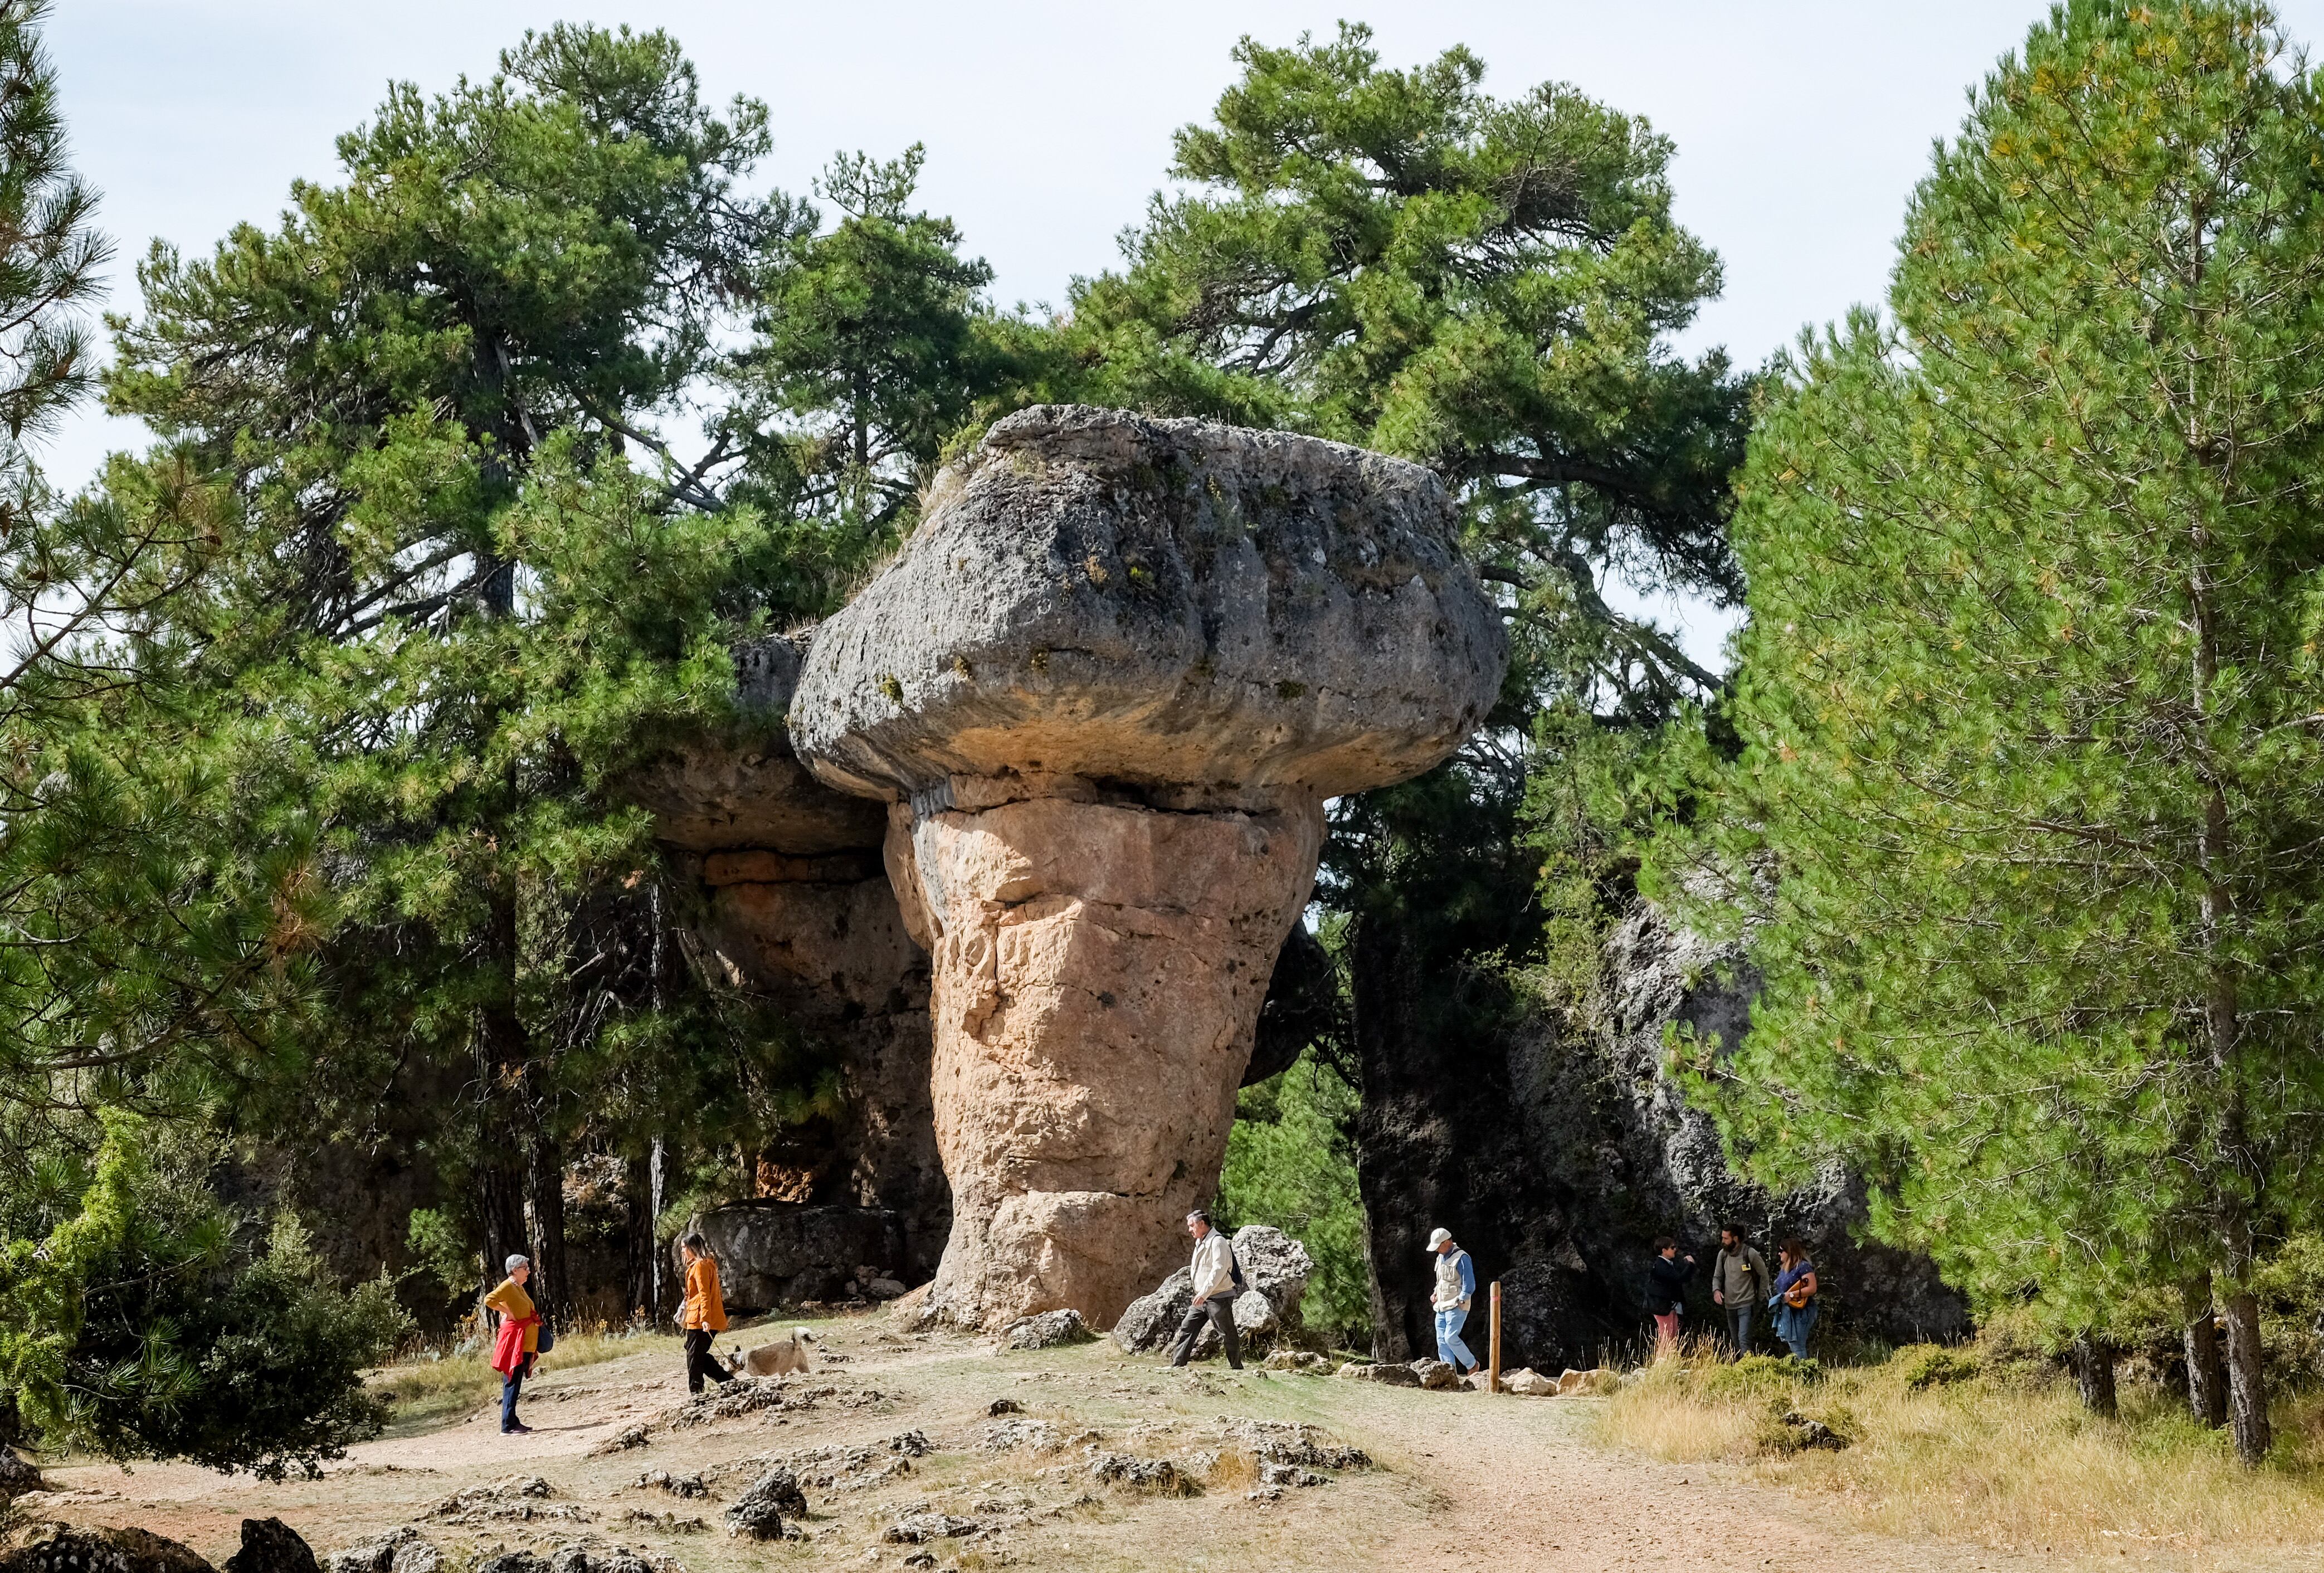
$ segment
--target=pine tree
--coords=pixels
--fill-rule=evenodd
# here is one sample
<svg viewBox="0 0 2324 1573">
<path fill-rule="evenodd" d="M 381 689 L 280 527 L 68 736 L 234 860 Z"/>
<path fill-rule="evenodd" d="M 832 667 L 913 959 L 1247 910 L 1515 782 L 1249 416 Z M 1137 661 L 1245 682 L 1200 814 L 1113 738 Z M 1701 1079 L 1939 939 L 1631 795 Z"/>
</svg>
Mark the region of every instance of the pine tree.
<svg viewBox="0 0 2324 1573">
<path fill-rule="evenodd" d="M 2319 1200 L 2313 1155 L 2324 1099 L 2313 1004 L 2324 981 L 2324 105 L 2269 12 L 2239 0 L 2149 5 L 2080 0 L 2057 9 L 1988 79 L 1912 202 L 1884 324 L 1866 313 L 1801 347 L 1755 435 L 1736 530 L 1752 593 L 1734 716 L 1748 751 L 1730 777 L 1729 857 L 1772 884 L 1756 949 L 1767 977 L 1748 1041 L 1731 1063 L 1696 1063 L 1729 1129 L 1772 1179 L 1843 1152 L 1864 1169 L 1882 1235 L 1927 1251 L 1985 1307 L 2024 1303 L 2089 1353 L 2130 1288 L 2185 1285 L 2191 1309 L 2223 1309 L 2236 1450 L 2256 1460 L 2271 1443 L 2254 1279 L 2271 1241 Z"/>
<path fill-rule="evenodd" d="M 172 604 L 166 626 L 195 651 L 189 682 L 207 701 L 205 744 L 243 783 L 239 834 L 260 846 L 306 826 L 330 901 L 311 948 L 326 1012 L 298 1064 L 226 1106 L 244 1122 L 289 1106 L 328 1119 L 337 1089 L 381 1088 L 407 1060 L 465 1080 L 465 1117 L 445 1141 L 488 1260 L 533 1254 L 549 1309 L 564 1310 L 562 1154 L 604 1091 L 566 1073 L 608 1032 L 666 1041 L 680 1022 L 634 1019 L 673 979 L 622 977 L 636 968 L 586 936 L 670 921 L 641 813 L 622 799 L 620 775 L 678 732 L 725 720 L 731 655 L 781 553 L 762 518 L 712 495 L 703 463 L 680 463 L 659 427 L 721 360 L 763 250 L 784 228 L 788 205 L 739 190 L 767 145 L 764 106 L 739 99 L 722 116 L 701 101 L 692 67 L 667 35 L 557 26 L 503 53 L 499 74 L 433 100 L 397 86 L 371 123 L 341 139 L 342 184 L 299 186 L 280 229 L 237 228 L 208 259 L 188 263 L 159 245 L 141 271 L 146 311 L 119 327 L 113 407 L 145 418 L 165 444 L 145 465 L 118 462 L 109 487 L 126 495 L 178 463 L 216 486 L 231 524 L 198 597 Z"/>
</svg>

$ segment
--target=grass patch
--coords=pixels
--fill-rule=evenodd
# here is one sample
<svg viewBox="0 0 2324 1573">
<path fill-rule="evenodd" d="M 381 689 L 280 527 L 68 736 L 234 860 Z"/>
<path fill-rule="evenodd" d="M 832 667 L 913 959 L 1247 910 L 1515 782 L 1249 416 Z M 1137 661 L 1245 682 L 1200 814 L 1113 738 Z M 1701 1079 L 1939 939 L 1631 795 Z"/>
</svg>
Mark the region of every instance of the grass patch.
<svg viewBox="0 0 2324 1573">
<path fill-rule="evenodd" d="M 1908 1538 L 1969 1539 L 1996 1549 L 2023 1552 L 2257 1551 L 2313 1546 L 2315 1523 L 2324 1513 L 2324 1393 L 2280 1398 L 2273 1413 L 2279 1443 L 2263 1467 L 2246 1470 L 2234 1460 L 2225 1436 L 2193 1422 L 2180 1394 L 2152 1383 L 2125 1383 L 2118 1419 L 2103 1420 L 2082 1409 L 2070 1380 L 2017 1360 L 1982 1361 L 1976 1352 L 1916 1346 L 1869 1365 L 1835 1367 L 1758 1356 L 1726 1363 L 1705 1346 L 1646 1369 L 1615 1395 L 1596 1421 L 1600 1440 L 1673 1461 L 1730 1461 L 1773 1485 L 1831 1495 L 1863 1527 Z M 1803 1446 L 1800 1419 L 1819 1422 L 1846 1440 L 1844 1448 Z"/>
<path fill-rule="evenodd" d="M 464 1354 L 428 1349 L 371 1374 L 366 1384 L 371 1394 L 388 1404 L 390 1434 L 408 1434 L 455 1422 L 499 1400 L 503 1385 L 500 1374 L 490 1367 L 487 1352 L 480 1348 Z M 560 1335 L 554 1349 L 537 1362 L 532 1381 L 566 1371 L 641 1353 L 659 1353 L 681 1361 L 679 1341 L 667 1337 L 599 1330 Z"/>
</svg>

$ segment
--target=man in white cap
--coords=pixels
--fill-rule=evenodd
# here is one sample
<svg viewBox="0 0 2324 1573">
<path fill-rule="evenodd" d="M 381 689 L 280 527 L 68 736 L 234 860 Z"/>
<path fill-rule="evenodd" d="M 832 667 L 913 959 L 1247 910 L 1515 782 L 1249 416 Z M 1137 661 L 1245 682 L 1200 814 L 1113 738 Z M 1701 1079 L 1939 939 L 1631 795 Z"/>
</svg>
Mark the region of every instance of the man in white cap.
<svg viewBox="0 0 2324 1573">
<path fill-rule="evenodd" d="M 1428 1250 L 1435 1258 L 1435 1283 L 1432 1296 L 1438 1358 L 1452 1365 L 1462 1376 L 1476 1369 L 1479 1363 L 1459 1335 L 1468 1317 L 1475 1288 L 1474 1267 L 1468 1254 L 1456 1245 L 1448 1229 L 1436 1227 L 1429 1238 Z"/>
</svg>

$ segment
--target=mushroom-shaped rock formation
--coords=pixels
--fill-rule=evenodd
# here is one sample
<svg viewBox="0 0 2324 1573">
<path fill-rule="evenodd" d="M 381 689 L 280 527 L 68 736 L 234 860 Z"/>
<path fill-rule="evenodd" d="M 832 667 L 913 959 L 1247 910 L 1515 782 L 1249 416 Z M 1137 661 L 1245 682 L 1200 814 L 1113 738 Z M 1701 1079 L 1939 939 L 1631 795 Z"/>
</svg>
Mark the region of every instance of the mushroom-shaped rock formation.
<svg viewBox="0 0 2324 1573">
<path fill-rule="evenodd" d="M 687 923 L 700 957 L 730 982 L 779 1002 L 792 1018 L 837 1049 L 844 1109 L 834 1129 L 808 1129 L 794 1148 L 769 1153 L 761 1173 L 784 1181 L 780 1199 L 890 1209 L 902 1217 L 904 1255 L 878 1265 L 902 1269 L 918 1283 L 933 1269 L 949 1226 L 949 1194 L 936 1153 L 929 1100 L 928 964 L 908 934 L 881 858 L 886 818 L 879 804 L 831 790 L 800 764 L 779 726 L 798 674 L 804 641 L 770 637 L 736 652 L 741 709 L 770 724 L 757 739 L 703 738 L 677 750 L 629 782 L 629 795 L 655 816 L 655 833 L 700 884 L 702 908 Z M 841 1279 L 852 1273 L 853 1261 L 828 1263 Z M 797 1226 L 812 1233 L 816 1222 L 803 1214 Z"/>
<path fill-rule="evenodd" d="M 956 1321 L 990 1326 L 1065 1307 L 1104 1326 L 1176 1263 L 1183 1215 L 1213 1195 L 1258 1013 L 1279 947 L 1312 893 L 1325 798 L 1406 779 L 1442 761 L 1486 715 L 1507 660 L 1499 620 L 1457 551 L 1451 501 L 1425 468 L 1323 440 L 1080 407 L 1037 407 L 1005 419 L 933 488 L 927 515 L 903 554 L 815 636 L 789 710 L 795 747 L 825 782 L 890 802 L 887 861 L 908 925 L 934 955 L 935 1126 L 954 1201 L 953 1226 L 929 1305 Z"/>
</svg>

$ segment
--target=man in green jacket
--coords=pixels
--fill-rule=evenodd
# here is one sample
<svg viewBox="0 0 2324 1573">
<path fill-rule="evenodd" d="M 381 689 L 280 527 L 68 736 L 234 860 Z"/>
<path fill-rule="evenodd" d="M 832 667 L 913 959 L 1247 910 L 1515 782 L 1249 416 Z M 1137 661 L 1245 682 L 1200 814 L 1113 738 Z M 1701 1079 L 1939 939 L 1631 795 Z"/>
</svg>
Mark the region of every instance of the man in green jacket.
<svg viewBox="0 0 2324 1573">
<path fill-rule="evenodd" d="M 1737 1358 L 1748 1353 L 1755 1309 L 1771 1291 L 1773 1279 L 1763 1255 L 1747 1243 L 1739 1226 L 1732 1223 L 1722 1227 L 1720 1246 L 1711 1272 L 1714 1303 L 1723 1308 Z"/>
</svg>

